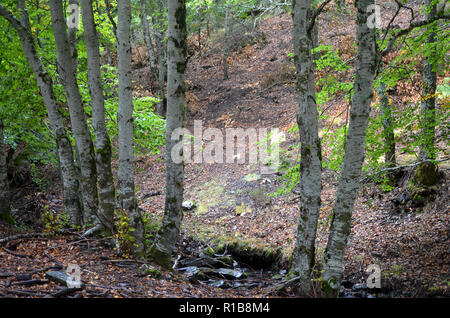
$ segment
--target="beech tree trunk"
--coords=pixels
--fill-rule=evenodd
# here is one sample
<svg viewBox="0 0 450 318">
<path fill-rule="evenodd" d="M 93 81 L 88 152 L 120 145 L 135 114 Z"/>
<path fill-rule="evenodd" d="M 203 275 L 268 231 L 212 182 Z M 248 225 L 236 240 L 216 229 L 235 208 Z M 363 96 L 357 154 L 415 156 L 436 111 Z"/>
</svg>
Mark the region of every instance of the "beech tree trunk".
<svg viewBox="0 0 450 318">
<path fill-rule="evenodd" d="M 227 60 L 228 56 L 228 24 L 230 8 L 227 4 L 225 18 L 224 34 L 223 53 L 223 58 L 222 56 L 223 64 L 223 77 L 224 81 L 229 79 L 228 68 Z"/>
<path fill-rule="evenodd" d="M 134 230 L 131 234 L 135 239 L 135 244 L 132 249 L 133 254 L 139 254 L 144 251 L 143 232 L 143 225 L 141 216 L 138 209 L 135 194 L 134 174 L 133 117 L 132 83 L 131 62 L 130 23 L 131 25 L 131 7 L 130 0 L 122 0 L 118 2 L 117 44 L 118 64 L 119 96 L 118 121 L 119 137 L 118 135 L 119 149 L 118 190 L 118 201 L 119 207 L 130 217 L 130 225 Z"/>
<path fill-rule="evenodd" d="M 182 207 L 183 193 L 184 167 L 183 161 L 179 162 L 175 162 L 172 157 L 172 149 L 181 139 L 172 140 L 172 133 L 177 129 L 182 128 L 185 114 L 185 72 L 187 60 L 186 21 L 186 9 L 185 0 L 168 0 L 169 25 L 168 32 L 168 67 L 167 100 L 166 143 L 166 187 L 165 210 L 161 228 L 157 235 L 155 242 L 150 251 L 150 257 L 163 266 L 170 267 L 171 261 L 171 254 L 178 239 L 183 215 Z M 184 137 L 177 134 L 177 138 Z"/>
<path fill-rule="evenodd" d="M 111 143 L 106 127 L 103 89 L 100 68 L 100 60 L 99 45 L 92 7 L 92 0 L 81 0 L 84 34 L 87 49 L 88 65 L 88 82 L 92 103 L 92 117 L 95 136 L 95 148 L 96 166 L 98 178 L 98 187 L 99 205 L 98 216 L 101 220 L 102 224 L 112 231 L 114 226 L 115 189 L 111 164 Z"/>
<path fill-rule="evenodd" d="M 53 30 L 57 52 L 58 71 L 61 77 L 66 95 L 69 110 L 72 129 L 76 143 L 77 155 L 79 159 L 80 177 L 80 184 L 83 207 L 83 220 L 85 224 L 96 223 L 97 221 L 96 215 L 98 206 L 97 183 L 96 167 L 95 160 L 94 149 L 90 132 L 87 125 L 86 118 L 80 93 L 75 74 L 73 72 L 73 60 L 71 55 L 66 26 L 61 0 L 49 0 Z"/>
<path fill-rule="evenodd" d="M 60 169 L 63 186 L 63 194 L 65 210 L 67 214 L 70 224 L 78 226 L 82 224 L 82 211 L 79 193 L 79 186 L 77 173 L 75 165 L 72 147 L 65 128 L 62 115 L 59 111 L 59 106 L 54 94 L 52 78 L 44 67 L 37 53 L 32 34 L 27 11 L 25 5 L 25 0 L 20 0 L 18 5 L 21 16 L 21 21 L 17 20 L 7 9 L 0 5 L 0 13 L 14 28 L 18 33 L 24 53 L 37 81 L 47 112 L 51 128 L 55 138 Z"/>
<path fill-rule="evenodd" d="M 343 168 L 338 186 L 335 205 L 333 211 L 333 217 L 330 227 L 330 232 L 323 262 L 323 290 L 327 296 L 338 297 L 343 270 L 343 264 L 348 237 L 351 229 L 351 219 L 355 200 L 357 195 L 362 166 L 364 158 L 366 130 L 370 111 L 370 106 L 373 96 L 373 83 L 376 67 L 375 28 L 369 28 L 367 21 L 370 14 L 367 11 L 367 7 L 374 4 L 374 0 L 356 0 L 357 15 L 356 34 L 358 48 L 357 63 L 354 86 L 354 93 L 350 113 L 350 119 Z"/>
<path fill-rule="evenodd" d="M 9 183 L 7 173 L 7 166 L 5 148 L 4 146 L 3 123 L 2 119 L 0 117 L 0 222 L 13 223 L 13 219 L 11 215 Z"/>
<path fill-rule="evenodd" d="M 321 192 L 322 188 L 321 175 L 322 160 L 321 155 L 321 146 L 318 134 L 318 115 L 315 97 L 315 86 L 313 56 L 311 52 L 314 42 L 314 35 L 307 31 L 310 24 L 311 0 L 296 0 L 293 7 L 293 22 L 294 58 L 296 70 L 298 97 L 297 122 L 299 127 L 301 150 L 300 175 L 300 216 L 297 231 L 296 242 L 292 257 L 291 271 L 296 272 L 299 277 L 299 281 L 296 287 L 296 293 L 300 296 L 311 296 L 311 273 L 315 260 L 315 242 L 318 216 L 321 203 Z"/>
<path fill-rule="evenodd" d="M 420 149 L 420 160 L 428 160 L 435 159 L 435 149 L 434 145 L 435 133 L 435 99 L 437 80 L 437 74 L 433 67 L 433 60 L 436 54 L 436 26 L 438 22 L 437 21 L 430 25 L 431 31 L 426 42 L 434 46 L 429 55 L 423 59 L 423 69 L 422 74 L 423 78 L 422 99 L 421 108 L 423 125 Z M 430 8 L 430 12 L 426 14 L 425 19 L 429 20 L 434 18 L 436 15 L 436 3 Z M 425 7 L 429 8 L 433 0 L 425 0 Z"/>
</svg>

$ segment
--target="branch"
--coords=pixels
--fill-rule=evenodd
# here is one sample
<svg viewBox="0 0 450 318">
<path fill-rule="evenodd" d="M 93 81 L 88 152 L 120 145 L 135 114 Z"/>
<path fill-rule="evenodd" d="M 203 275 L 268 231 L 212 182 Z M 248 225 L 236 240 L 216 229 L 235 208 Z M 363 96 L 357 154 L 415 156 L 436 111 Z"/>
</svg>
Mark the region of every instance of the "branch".
<svg viewBox="0 0 450 318">
<path fill-rule="evenodd" d="M 326 5 L 332 1 L 333 0 L 326 0 L 315 10 L 314 10 L 311 18 L 309 26 L 308 27 L 307 32 L 309 35 L 314 27 L 316 19 L 323 11 Z"/>
<path fill-rule="evenodd" d="M 450 20 L 450 15 L 446 14 L 442 14 L 444 15 L 439 15 L 427 20 L 412 22 L 408 28 L 398 30 L 390 39 L 386 48 L 381 52 L 381 56 L 384 56 L 389 53 L 392 49 L 394 45 L 396 40 L 400 37 L 406 35 L 411 32 L 414 28 L 422 27 L 432 23 L 438 20 L 444 19 L 445 20 Z"/>
</svg>

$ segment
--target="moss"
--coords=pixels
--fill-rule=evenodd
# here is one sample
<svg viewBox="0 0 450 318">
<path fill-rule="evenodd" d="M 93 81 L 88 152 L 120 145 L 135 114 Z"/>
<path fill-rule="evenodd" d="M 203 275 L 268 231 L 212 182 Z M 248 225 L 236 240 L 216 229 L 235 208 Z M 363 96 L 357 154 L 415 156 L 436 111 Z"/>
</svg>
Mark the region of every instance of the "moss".
<svg viewBox="0 0 450 318">
<path fill-rule="evenodd" d="M 415 185 L 422 186 L 431 186 L 435 184 L 437 180 L 437 167 L 431 162 L 425 162 L 417 166 L 414 172 L 413 182 Z"/>
<path fill-rule="evenodd" d="M 151 260 L 153 261 L 162 267 L 167 269 L 171 269 L 171 255 L 163 251 L 159 250 L 156 246 L 157 245 L 152 245 L 149 249 L 146 255 L 146 258 Z"/>
</svg>

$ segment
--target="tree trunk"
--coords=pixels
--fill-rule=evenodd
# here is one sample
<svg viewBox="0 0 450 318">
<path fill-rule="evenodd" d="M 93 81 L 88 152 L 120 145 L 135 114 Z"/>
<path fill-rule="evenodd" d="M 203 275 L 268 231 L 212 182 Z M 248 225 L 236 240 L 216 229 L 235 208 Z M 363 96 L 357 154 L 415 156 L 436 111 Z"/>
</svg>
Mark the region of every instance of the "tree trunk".
<svg viewBox="0 0 450 318">
<path fill-rule="evenodd" d="M 149 256 L 163 266 L 170 267 L 171 259 L 171 254 L 178 239 L 181 224 L 183 216 L 182 207 L 183 194 L 184 162 L 175 162 L 172 157 L 172 150 L 179 140 L 173 140 L 172 135 L 176 129 L 182 128 L 185 114 L 185 74 L 187 59 L 186 24 L 186 9 L 185 0 L 168 0 L 169 25 L 168 34 L 168 63 L 167 106 L 166 141 L 166 187 L 165 210 L 161 228 L 157 235 L 155 243 L 151 248 Z M 177 134 L 178 139 L 183 137 Z"/>
<path fill-rule="evenodd" d="M 380 82 L 380 84 L 377 89 L 377 94 L 380 98 L 380 107 L 382 115 L 383 135 L 384 139 L 385 159 L 385 163 L 387 167 L 394 167 L 396 164 L 396 148 L 394 132 L 394 128 L 392 122 L 392 108 L 389 102 L 389 99 L 384 82 Z"/>
<path fill-rule="evenodd" d="M 0 117 L 0 222 L 5 222 L 9 224 L 14 223 L 14 220 L 11 215 L 9 183 L 7 173 L 7 166 L 5 148 L 4 146 L 3 123 L 2 119 Z"/>
<path fill-rule="evenodd" d="M 144 41 L 146 45 L 148 54 L 149 56 L 149 60 L 150 68 L 155 78 L 158 78 L 158 74 L 159 72 L 157 68 L 156 48 L 151 38 L 150 28 L 149 25 L 147 17 L 147 0 L 141 0 L 141 24 L 143 32 L 144 37 Z"/>
<path fill-rule="evenodd" d="M 294 26 L 293 33 L 298 96 L 297 122 L 299 127 L 301 150 L 300 175 L 300 216 L 297 231 L 297 238 L 292 257 L 291 271 L 295 272 L 301 277 L 296 287 L 296 293 L 300 296 L 311 296 L 311 273 L 315 260 L 315 243 L 318 215 L 320 209 L 322 184 L 321 179 L 321 147 L 318 132 L 318 114 L 315 99 L 315 85 L 313 57 L 311 51 L 313 47 L 313 35 L 307 32 L 310 22 L 311 0 L 296 0 L 293 7 L 293 22 Z"/>
<path fill-rule="evenodd" d="M 58 71 L 61 77 L 66 95 L 70 116 L 72 129 L 76 143 L 77 155 L 79 159 L 80 173 L 80 184 L 83 207 L 83 218 L 84 223 L 93 223 L 97 222 L 95 216 L 97 212 L 98 201 L 97 190 L 97 181 L 95 160 L 94 149 L 90 132 L 87 125 L 86 118 L 80 93 L 75 74 L 73 72 L 73 60 L 71 55 L 64 15 L 61 1 L 57 0 L 50 0 L 50 9 L 57 54 Z"/>
<path fill-rule="evenodd" d="M 81 0 L 84 34 L 86 44 L 88 61 L 88 82 L 92 103 L 92 116 L 95 135 L 95 146 L 96 164 L 98 179 L 99 208 L 98 215 L 102 224 L 112 231 L 114 226 L 115 189 L 111 165 L 111 142 L 106 128 L 105 115 L 104 99 L 100 68 L 100 60 L 99 45 L 92 7 L 92 0 Z"/>
<path fill-rule="evenodd" d="M 427 42 L 433 46 L 429 55 L 430 56 L 425 57 L 423 63 L 423 82 L 421 110 L 422 111 L 423 129 L 421 138 L 420 153 L 420 160 L 426 160 L 435 159 L 435 150 L 434 146 L 435 130 L 435 99 L 437 76 L 436 72 L 433 69 L 433 61 L 436 55 L 436 28 L 437 22 L 434 22 L 430 27 L 432 29 L 428 37 Z M 425 19 L 429 20 L 434 18 L 436 15 L 436 4 L 434 4 L 430 10 L 430 12 L 426 14 Z M 432 0 L 425 0 L 425 6 L 426 8 L 430 7 Z"/>
<path fill-rule="evenodd" d="M 130 0 L 118 1 L 117 48 L 118 62 L 119 98 L 118 118 L 119 134 L 118 138 L 119 146 L 118 192 L 118 199 L 119 207 L 130 217 L 130 226 L 135 230 L 131 233 L 135 239 L 134 245 L 132 249 L 133 254 L 140 254 L 144 250 L 143 233 L 143 225 L 141 216 L 138 209 L 135 194 L 134 174 L 133 115 L 132 84 L 131 61 L 130 26 L 131 22 L 131 7 Z"/>
<path fill-rule="evenodd" d="M 375 28 L 368 28 L 367 21 L 370 14 L 366 10 L 368 6 L 374 4 L 374 0 L 356 0 L 357 14 L 356 35 L 358 48 L 357 63 L 354 86 L 354 92 L 350 114 L 350 120 L 342 173 L 339 182 L 328 241 L 323 262 L 323 290 L 327 296 L 338 297 L 343 270 L 343 263 L 347 241 L 351 228 L 351 220 L 354 203 L 356 199 L 364 156 L 364 150 L 367 124 L 370 111 L 370 106 L 373 96 L 373 82 L 376 69 Z"/>
<path fill-rule="evenodd" d="M 18 5 L 21 12 L 21 21 L 16 20 L 10 12 L 0 5 L 0 14 L 6 18 L 17 31 L 27 60 L 35 76 L 39 88 L 45 104 L 51 128 L 56 141 L 57 151 L 63 187 L 63 194 L 65 210 L 71 225 L 78 226 L 82 224 L 82 213 L 81 204 L 79 196 L 79 186 L 71 143 L 64 126 L 63 116 L 58 109 L 59 108 L 54 93 L 52 79 L 43 66 L 36 50 L 27 12 L 25 5 L 25 0 L 20 0 Z"/>
<path fill-rule="evenodd" d="M 70 24 L 69 22 L 68 27 L 68 38 L 70 47 L 71 57 L 72 55 L 73 70 L 74 74 L 77 74 L 78 66 L 78 53 L 76 45 L 76 40 L 77 42 L 76 36 L 78 28 L 79 27 L 75 24 Z M 69 0 L 69 5 L 76 5 L 78 8 L 78 0 Z M 79 15 L 75 18 L 79 19 Z M 76 11 L 74 12 L 78 13 L 80 12 Z"/>
<path fill-rule="evenodd" d="M 224 33 L 223 55 L 222 59 L 223 61 L 223 77 L 224 81 L 229 79 L 228 70 L 227 57 L 228 59 L 228 25 L 229 13 L 230 9 L 228 4 L 226 10 L 225 20 Z"/>
</svg>

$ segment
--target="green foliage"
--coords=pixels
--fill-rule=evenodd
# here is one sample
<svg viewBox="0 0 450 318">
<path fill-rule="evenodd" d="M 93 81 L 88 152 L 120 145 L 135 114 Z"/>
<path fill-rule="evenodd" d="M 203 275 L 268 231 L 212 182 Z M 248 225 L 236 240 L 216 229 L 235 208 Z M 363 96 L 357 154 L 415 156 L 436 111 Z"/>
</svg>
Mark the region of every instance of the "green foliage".
<svg viewBox="0 0 450 318">
<path fill-rule="evenodd" d="M 153 111 L 152 106 L 159 101 L 152 97 L 142 97 L 134 100 L 134 110 L 133 114 L 134 120 L 134 132 L 135 152 L 143 154 L 148 154 L 149 150 L 151 154 L 159 154 L 159 147 L 165 144 L 165 120 Z M 116 116 L 118 109 L 118 97 L 109 98 L 105 103 L 107 128 L 111 138 L 114 138 L 118 136 L 118 125 Z"/>
<path fill-rule="evenodd" d="M 115 237 L 117 244 L 115 248 L 121 255 L 121 256 L 125 258 L 129 258 L 132 253 L 132 249 L 137 246 L 135 237 L 131 234 L 136 230 L 130 225 L 130 218 L 128 215 L 128 213 L 123 210 L 117 211 L 115 224 L 116 230 Z"/>
<path fill-rule="evenodd" d="M 68 226 L 68 218 L 65 212 L 57 214 L 49 210 L 47 206 L 44 206 L 43 212 L 41 216 L 41 222 L 44 226 L 44 232 L 49 234 L 53 234 L 57 232 L 62 230 Z"/>
</svg>

